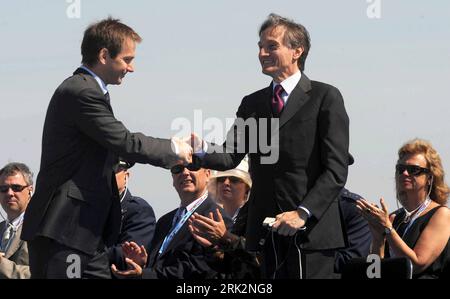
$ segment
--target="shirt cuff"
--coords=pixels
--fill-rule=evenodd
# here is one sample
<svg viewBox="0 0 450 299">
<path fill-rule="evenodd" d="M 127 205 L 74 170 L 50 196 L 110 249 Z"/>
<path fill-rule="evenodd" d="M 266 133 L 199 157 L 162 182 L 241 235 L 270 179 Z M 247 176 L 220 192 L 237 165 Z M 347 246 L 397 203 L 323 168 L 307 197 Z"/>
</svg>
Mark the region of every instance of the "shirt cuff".
<svg viewBox="0 0 450 299">
<path fill-rule="evenodd" d="M 171 138 L 171 147 L 175 154 L 176 155 L 178 156 L 179 154 L 180 153 L 179 148 L 176 142 L 175 142 L 174 138 Z"/>
<path fill-rule="evenodd" d="M 306 208 L 302 206 L 298 206 L 298 209 L 300 209 L 306 212 L 306 213 L 308 217 L 308 219 L 312 216 L 311 212 Z"/>
<path fill-rule="evenodd" d="M 203 141 L 202 142 L 202 146 L 201 150 L 199 150 L 193 153 L 197 156 L 197 157 L 202 158 L 206 155 L 208 149 L 208 145 L 207 142 Z"/>
</svg>

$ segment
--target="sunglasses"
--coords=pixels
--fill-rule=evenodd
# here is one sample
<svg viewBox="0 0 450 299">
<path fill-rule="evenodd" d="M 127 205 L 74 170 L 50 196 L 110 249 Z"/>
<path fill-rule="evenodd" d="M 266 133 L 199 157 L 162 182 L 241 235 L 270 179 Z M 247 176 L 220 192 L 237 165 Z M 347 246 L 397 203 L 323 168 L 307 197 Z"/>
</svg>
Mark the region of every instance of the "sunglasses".
<svg viewBox="0 0 450 299">
<path fill-rule="evenodd" d="M 396 173 L 400 175 L 400 174 L 404 173 L 405 169 L 407 171 L 409 175 L 416 176 L 418 176 L 422 174 L 426 174 L 430 173 L 430 170 L 429 169 L 414 165 L 409 165 L 397 164 L 396 167 Z"/>
<path fill-rule="evenodd" d="M 216 178 L 217 182 L 222 183 L 224 183 L 227 178 L 231 183 L 235 184 L 243 182 L 240 178 L 232 176 L 224 176 L 222 177 L 218 177 Z"/>
<path fill-rule="evenodd" d="M 0 185 L 0 192 L 2 193 L 6 193 L 11 188 L 13 192 L 20 192 L 27 187 L 28 187 L 28 185 L 24 185 L 24 186 L 16 184 L 11 184 L 13 185 Z"/>
<path fill-rule="evenodd" d="M 198 165 L 193 164 L 183 165 L 179 164 L 174 166 L 170 169 L 170 170 L 172 174 L 178 174 L 184 171 L 185 167 L 186 168 L 190 171 L 196 171 L 200 170 L 201 167 Z"/>
</svg>

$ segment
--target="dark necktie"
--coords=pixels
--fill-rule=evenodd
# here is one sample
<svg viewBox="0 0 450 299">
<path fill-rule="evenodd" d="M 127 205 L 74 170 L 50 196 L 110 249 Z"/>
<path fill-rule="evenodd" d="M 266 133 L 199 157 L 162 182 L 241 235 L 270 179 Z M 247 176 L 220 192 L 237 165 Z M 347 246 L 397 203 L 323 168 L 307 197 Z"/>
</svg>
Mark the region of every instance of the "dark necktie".
<svg viewBox="0 0 450 299">
<path fill-rule="evenodd" d="M 110 96 L 108 91 L 105 95 L 106 102 L 109 104 L 110 104 Z"/>
<path fill-rule="evenodd" d="M 177 212 L 174 217 L 171 230 L 172 231 L 181 220 L 186 213 L 186 207 L 179 207 L 178 211 Z"/>
<path fill-rule="evenodd" d="M 275 117 L 278 117 L 280 114 L 284 106 L 284 102 L 281 96 L 284 90 L 282 86 L 279 84 L 280 85 L 276 85 L 274 89 L 274 94 L 272 100 L 272 106 L 273 112 Z"/>
</svg>

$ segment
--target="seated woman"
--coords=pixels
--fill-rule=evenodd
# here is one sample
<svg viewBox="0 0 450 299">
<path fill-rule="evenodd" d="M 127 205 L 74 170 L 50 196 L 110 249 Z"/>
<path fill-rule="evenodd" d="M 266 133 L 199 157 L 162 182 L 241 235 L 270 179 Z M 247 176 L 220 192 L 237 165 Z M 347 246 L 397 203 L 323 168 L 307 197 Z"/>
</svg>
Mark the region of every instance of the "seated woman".
<svg viewBox="0 0 450 299">
<path fill-rule="evenodd" d="M 395 173 L 397 198 L 403 207 L 390 215 L 382 197 L 380 200 L 381 208 L 364 200 L 357 201 L 357 206 L 366 220 L 368 221 L 372 236 L 371 253 L 378 254 L 381 258 L 388 257 L 405 257 L 412 261 L 413 269 L 413 278 L 442 278 L 448 269 L 450 258 L 449 238 L 450 234 L 450 212 L 446 205 L 450 191 L 444 180 L 444 172 L 439 155 L 429 142 L 419 139 L 415 139 L 402 146 L 398 152 L 398 160 Z"/>
<path fill-rule="evenodd" d="M 221 214 L 219 210 L 216 211 L 215 215 L 211 214 L 207 217 L 195 213 L 189 220 L 189 228 L 193 236 L 202 246 L 216 249 L 219 253 L 217 256 L 221 262 L 219 271 L 223 274 L 223 278 L 246 279 L 260 278 L 260 268 L 255 254 L 245 250 L 245 236 L 248 206 L 247 201 L 252 183 L 248 170 L 248 163 L 245 158 L 235 169 L 213 173 L 209 188 L 209 193 L 213 194 L 218 204 L 222 206 L 226 214 L 232 218 L 233 226 L 231 230 L 227 230 Z"/>
<path fill-rule="evenodd" d="M 208 188 L 210 194 L 214 194 L 217 203 L 222 206 L 226 213 L 233 221 L 235 223 L 240 210 L 247 201 L 252 184 L 252 180 L 248 171 L 248 163 L 246 159 L 243 159 L 239 165 L 235 168 L 227 171 L 215 171 L 211 177 Z"/>
</svg>

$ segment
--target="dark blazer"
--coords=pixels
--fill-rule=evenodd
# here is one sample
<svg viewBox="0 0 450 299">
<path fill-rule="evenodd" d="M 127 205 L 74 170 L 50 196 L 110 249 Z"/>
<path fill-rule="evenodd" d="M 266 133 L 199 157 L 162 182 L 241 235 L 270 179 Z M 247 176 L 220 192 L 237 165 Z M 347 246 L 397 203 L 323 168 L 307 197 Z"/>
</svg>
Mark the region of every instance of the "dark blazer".
<svg viewBox="0 0 450 299">
<path fill-rule="evenodd" d="M 361 215 L 356 206 L 356 201 L 363 198 L 359 195 L 351 192 L 344 188 L 340 194 L 339 203 L 341 210 L 345 231 L 345 235 L 347 240 L 346 247 L 337 251 L 336 256 L 335 268 L 336 272 L 340 273 L 345 265 L 353 258 L 365 258 L 369 253 L 371 241 L 372 239 L 368 223 Z"/>
<path fill-rule="evenodd" d="M 128 189 L 121 203 L 122 217 L 122 223 L 118 241 L 114 246 L 108 248 L 108 255 L 111 264 L 115 264 L 120 269 L 125 270 L 127 266 L 124 260 L 121 244 L 127 241 L 134 241 L 139 245 L 143 245 L 149 253 L 151 243 L 155 230 L 156 223 L 155 214 L 152 207 L 143 199 L 139 197 L 132 196 Z"/>
<path fill-rule="evenodd" d="M 199 244 L 193 237 L 188 228 L 188 222 L 187 220 L 168 245 L 165 251 L 160 256 L 158 252 L 166 236 L 171 229 L 173 219 L 177 211 L 177 208 L 169 213 L 164 215 L 158 220 L 154 237 L 151 246 L 152 250 L 149 255 L 148 262 L 148 267 L 143 270 L 143 278 L 157 279 L 208 279 L 217 277 L 217 272 L 213 269 L 217 262 L 213 256 L 211 251 Z M 218 206 L 211 197 L 209 197 L 194 211 L 201 215 L 208 216 L 210 212 L 215 212 Z M 230 228 L 232 224 L 230 219 L 226 215 L 222 209 L 220 209 L 225 221 L 226 225 Z"/>
<path fill-rule="evenodd" d="M 296 210 L 300 204 L 313 213 L 307 224 L 307 229 L 300 246 L 306 249 L 318 250 L 339 248 L 345 246 L 337 198 L 347 179 L 349 132 L 349 121 L 340 92 L 333 86 L 310 80 L 303 73 L 301 79 L 290 95 L 287 104 L 281 114 L 279 122 L 279 157 L 277 162 L 272 164 L 261 163 L 264 150 L 259 145 L 256 153 L 250 151 L 250 171 L 253 183 L 249 203 L 247 231 L 246 235 L 248 249 L 257 251 L 259 240 L 266 235 L 261 225 L 265 217 L 273 217 L 281 212 Z M 223 170 L 236 167 L 249 149 L 249 138 L 235 125 L 228 134 L 227 141 L 223 146 L 228 150 L 225 154 L 215 153 L 205 155 L 202 163 L 205 168 Z M 236 115 L 241 119 L 256 118 L 260 131 L 262 119 L 269 119 L 273 118 L 271 109 L 272 85 L 243 98 Z M 237 136 L 235 140 L 245 140 L 246 144 L 244 154 L 236 142 L 230 144 L 231 137 Z M 222 149 L 210 144 L 209 152 Z"/>
<path fill-rule="evenodd" d="M 140 133 L 132 133 L 119 121 L 115 118 L 107 97 L 103 93 L 97 81 L 88 73 L 82 69 L 77 69 L 74 74 L 63 82 L 56 90 L 49 104 L 44 125 L 40 171 L 37 179 L 35 191 L 26 211 L 23 227 L 22 238 L 29 241 L 39 236 L 50 238 L 68 247 L 76 249 L 91 255 L 104 243 L 108 246 L 115 244 L 119 231 L 121 215 L 119 198 L 113 168 L 117 161 L 118 156 L 133 162 L 148 163 L 157 166 L 167 166 L 172 151 L 169 140 L 158 139 L 146 136 Z"/>
</svg>

